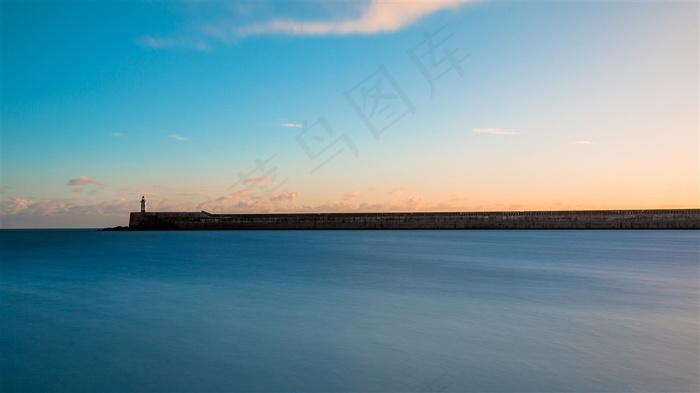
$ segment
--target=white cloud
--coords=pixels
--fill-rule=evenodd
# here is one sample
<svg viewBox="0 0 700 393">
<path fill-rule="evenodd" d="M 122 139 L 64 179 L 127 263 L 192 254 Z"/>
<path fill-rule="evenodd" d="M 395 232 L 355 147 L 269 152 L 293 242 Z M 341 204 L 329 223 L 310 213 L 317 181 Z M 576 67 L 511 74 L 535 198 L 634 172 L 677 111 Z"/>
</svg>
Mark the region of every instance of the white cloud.
<svg viewBox="0 0 700 393">
<path fill-rule="evenodd" d="M 124 134 L 120 132 L 113 132 L 109 134 L 113 137 L 115 137 L 119 138 L 124 137 Z"/>
<path fill-rule="evenodd" d="M 174 140 L 179 141 L 189 141 L 191 138 L 179 135 L 173 134 L 169 135 L 168 136 L 168 137 Z"/>
<path fill-rule="evenodd" d="M 262 23 L 250 25 L 233 29 L 233 36 L 241 37 L 270 34 L 281 34 L 302 36 L 321 35 L 337 35 L 370 34 L 384 33 L 397 31 L 411 24 L 432 13 L 446 9 L 456 9 L 467 2 L 438 0 L 430 1 L 403 2 L 387 0 L 375 0 L 365 5 L 360 18 L 330 21 L 309 21 L 289 19 L 275 19 Z"/>
<path fill-rule="evenodd" d="M 303 124 L 295 123 L 283 123 L 279 125 L 286 128 L 303 128 L 304 126 Z"/>
<path fill-rule="evenodd" d="M 518 135 L 522 133 L 514 130 L 498 128 L 477 128 L 472 130 L 474 131 L 472 132 L 478 133 L 494 135 Z"/>
</svg>

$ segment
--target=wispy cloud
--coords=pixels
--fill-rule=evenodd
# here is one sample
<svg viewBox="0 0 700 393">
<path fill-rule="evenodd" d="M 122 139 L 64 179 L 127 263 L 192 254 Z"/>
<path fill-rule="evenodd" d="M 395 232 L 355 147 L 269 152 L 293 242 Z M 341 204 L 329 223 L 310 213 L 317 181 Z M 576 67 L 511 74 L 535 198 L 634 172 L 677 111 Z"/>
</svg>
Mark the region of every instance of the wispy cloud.
<svg viewBox="0 0 700 393">
<path fill-rule="evenodd" d="M 88 202 L 71 199 L 42 199 L 36 200 L 32 198 L 20 198 L 14 197 L 5 200 L 0 208 L 0 216 L 50 216 L 73 215 L 82 215 L 97 216 L 101 215 L 114 216 L 121 218 L 128 216 L 128 213 L 138 206 L 138 199 L 132 198 L 127 199 L 122 197 L 114 199 L 95 202 Z M 192 207 L 182 204 L 175 204 L 165 199 L 161 200 L 149 200 L 152 210 L 171 211 L 187 211 Z"/>
<path fill-rule="evenodd" d="M 388 194 L 394 196 L 398 196 L 406 193 L 410 193 L 412 189 L 409 187 L 404 186 L 402 187 L 395 188 L 388 192 Z"/>
<path fill-rule="evenodd" d="M 363 193 L 362 193 L 358 191 L 354 191 L 347 194 L 343 197 L 343 200 L 352 200 L 360 198 L 364 196 Z"/>
<path fill-rule="evenodd" d="M 472 132 L 478 133 L 494 135 L 503 135 L 501 136 L 510 135 L 518 135 L 522 133 L 520 132 L 515 130 L 499 128 L 477 128 L 472 130 L 474 131 Z"/>
<path fill-rule="evenodd" d="M 286 128 L 303 128 L 304 126 L 303 124 L 295 123 L 283 123 L 279 125 Z"/>
<path fill-rule="evenodd" d="M 476 0 L 420 0 L 416 1 L 372 0 L 357 2 L 310 2 L 303 5 L 310 16 L 299 17 L 298 6 L 293 13 L 289 8 L 269 3 L 263 6 L 240 6 L 225 2 L 221 4 L 201 3 L 190 3 L 190 7 L 206 11 L 201 13 L 194 12 L 191 20 L 183 31 L 164 36 L 144 35 L 135 40 L 138 45 L 145 48 L 174 50 L 185 49 L 207 52 L 213 48 L 216 41 L 226 44 L 235 43 L 247 37 L 266 35 L 319 36 L 367 35 L 392 33 L 403 29 L 434 13 L 446 10 L 454 10 Z M 217 12 L 211 12 L 213 7 Z"/>
<path fill-rule="evenodd" d="M 369 188 L 364 189 L 366 190 L 360 191 L 353 191 L 346 194 L 343 198 L 344 201 L 354 200 L 357 199 L 366 198 L 373 194 L 377 192 L 377 189 L 373 187 Z"/>
<path fill-rule="evenodd" d="M 187 141 L 191 140 L 191 138 L 179 135 L 173 134 L 169 135 L 168 136 L 168 137 L 174 140 L 179 141 Z"/>
<path fill-rule="evenodd" d="M 90 178 L 86 176 L 81 176 L 79 177 L 74 179 L 70 179 L 67 183 L 66 185 L 71 186 L 78 187 L 93 184 L 91 185 L 96 185 L 102 188 L 104 188 L 105 187 L 103 183 L 97 180 Z"/>
<path fill-rule="evenodd" d="M 247 184 L 254 183 L 256 184 L 269 182 L 270 180 L 269 178 L 265 177 L 251 177 L 253 178 L 248 178 L 244 180 L 244 183 Z"/>
<path fill-rule="evenodd" d="M 283 192 L 275 196 L 270 197 L 270 201 L 276 202 L 279 201 L 291 201 L 297 199 L 301 195 L 297 192 Z"/>
<path fill-rule="evenodd" d="M 110 133 L 110 136 L 118 138 L 124 137 L 125 135 L 123 133 L 119 132 L 114 132 Z"/>
<path fill-rule="evenodd" d="M 266 196 L 260 194 L 252 193 L 246 190 L 242 190 L 216 198 L 209 198 L 205 201 L 197 205 L 197 209 L 215 213 L 240 212 L 260 213 L 278 211 L 288 211 L 295 209 L 287 207 L 294 200 L 300 197 L 299 192 L 291 192 L 285 191 L 276 195 Z M 268 178 L 260 178 L 266 181 Z"/>
<path fill-rule="evenodd" d="M 591 145 L 595 144 L 594 142 L 585 140 L 579 140 L 577 141 L 573 141 L 568 144 L 583 145 Z"/>
<path fill-rule="evenodd" d="M 65 200 L 59 199 L 44 199 L 36 201 L 28 198 L 21 198 L 13 197 L 3 203 L 1 212 L 3 216 L 22 215 L 29 215 L 44 216 L 69 212 L 69 206 Z"/>
<path fill-rule="evenodd" d="M 279 34 L 300 36 L 323 35 L 343 35 L 384 33 L 397 31 L 416 22 L 426 16 L 444 9 L 456 9 L 467 2 L 438 0 L 430 1 L 402 2 L 387 0 L 375 0 L 367 4 L 363 4 L 364 8 L 359 17 L 351 19 L 344 19 L 328 21 L 311 21 L 280 18 L 261 23 L 235 28 L 232 31 L 233 36 L 240 38 L 250 36 L 270 34 Z"/>
<path fill-rule="evenodd" d="M 237 201 L 250 195 L 250 192 L 245 190 L 241 190 L 236 192 L 223 196 L 213 199 L 208 197 L 207 201 L 198 204 L 196 207 L 199 210 L 204 210 L 209 211 L 213 207 L 228 204 L 232 201 Z"/>
<path fill-rule="evenodd" d="M 192 39 L 181 37 L 156 37 L 148 35 L 140 36 L 136 41 L 137 44 L 143 47 L 155 49 L 185 49 L 194 50 L 202 52 L 206 52 L 210 50 L 210 48 L 206 41 L 201 39 Z"/>
<path fill-rule="evenodd" d="M 265 197 L 259 194 L 232 194 L 217 198 L 210 199 L 198 205 L 198 209 L 214 213 L 261 213 L 284 212 L 383 212 L 410 211 L 440 211 L 455 210 L 452 204 L 427 202 L 420 197 L 396 198 L 390 201 L 381 201 L 369 202 L 361 200 L 330 200 L 322 203 L 312 204 L 298 203 L 301 196 L 298 192 L 285 191 L 273 196 Z"/>
<path fill-rule="evenodd" d="M 327 213 L 338 212 L 405 212 L 428 211 L 455 211 L 462 210 L 456 205 L 443 202 L 433 202 L 427 201 L 418 195 L 410 198 L 401 199 L 395 198 L 390 201 L 378 201 L 370 203 L 364 202 L 340 201 L 328 201 L 324 203 L 316 205 L 302 205 L 296 207 L 297 211 L 312 212 L 323 212 Z"/>
</svg>

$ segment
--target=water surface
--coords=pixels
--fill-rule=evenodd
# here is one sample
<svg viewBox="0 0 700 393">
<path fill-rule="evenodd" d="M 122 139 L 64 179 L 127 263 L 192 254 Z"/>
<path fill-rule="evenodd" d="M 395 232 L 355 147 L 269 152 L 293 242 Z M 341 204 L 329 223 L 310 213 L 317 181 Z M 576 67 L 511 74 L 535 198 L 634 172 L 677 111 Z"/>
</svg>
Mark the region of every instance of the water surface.
<svg viewBox="0 0 700 393">
<path fill-rule="evenodd" d="M 699 388 L 699 273 L 700 237 L 698 231 L 293 231 L 99 232 L 82 230 L 0 231 L 0 391 L 131 392 L 200 391 L 521 392 L 697 392 Z"/>
</svg>

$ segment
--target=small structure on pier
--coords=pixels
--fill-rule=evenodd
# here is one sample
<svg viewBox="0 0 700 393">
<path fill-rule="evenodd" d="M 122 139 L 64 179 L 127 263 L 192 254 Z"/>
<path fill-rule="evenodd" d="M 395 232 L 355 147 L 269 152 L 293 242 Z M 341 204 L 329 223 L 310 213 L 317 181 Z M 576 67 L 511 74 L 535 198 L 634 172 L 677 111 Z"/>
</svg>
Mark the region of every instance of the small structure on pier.
<svg viewBox="0 0 700 393">
<path fill-rule="evenodd" d="M 142 196 L 141 203 L 141 213 L 145 213 L 146 211 L 146 203 L 145 196 Z"/>
</svg>

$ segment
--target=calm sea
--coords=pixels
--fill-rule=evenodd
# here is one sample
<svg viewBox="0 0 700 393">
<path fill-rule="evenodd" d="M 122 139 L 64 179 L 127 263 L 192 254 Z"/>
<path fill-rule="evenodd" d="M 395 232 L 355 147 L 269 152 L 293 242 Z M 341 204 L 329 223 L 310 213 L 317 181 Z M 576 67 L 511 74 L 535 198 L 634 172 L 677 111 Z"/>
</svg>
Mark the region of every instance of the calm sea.
<svg viewBox="0 0 700 393">
<path fill-rule="evenodd" d="M 4 392 L 239 392 L 699 392 L 700 233 L 696 231 L 294 231 L 100 232 L 89 230 L 4 230 L 0 232 L 0 389 Z"/>
</svg>

